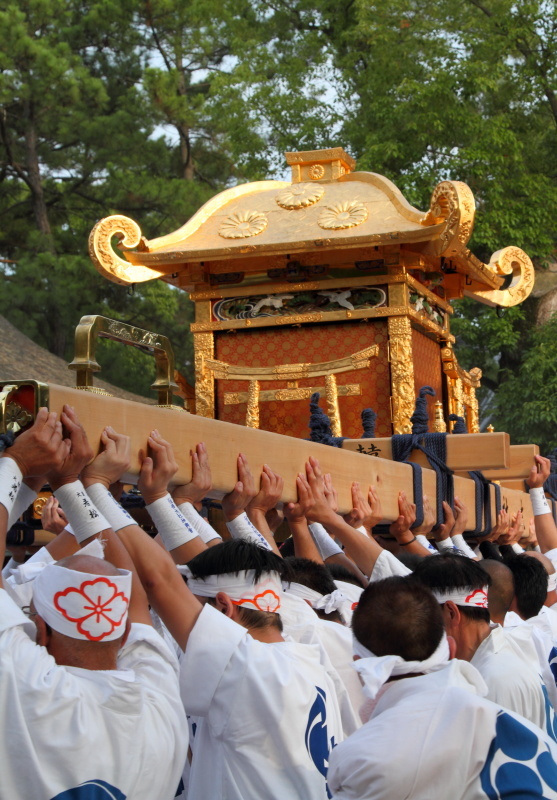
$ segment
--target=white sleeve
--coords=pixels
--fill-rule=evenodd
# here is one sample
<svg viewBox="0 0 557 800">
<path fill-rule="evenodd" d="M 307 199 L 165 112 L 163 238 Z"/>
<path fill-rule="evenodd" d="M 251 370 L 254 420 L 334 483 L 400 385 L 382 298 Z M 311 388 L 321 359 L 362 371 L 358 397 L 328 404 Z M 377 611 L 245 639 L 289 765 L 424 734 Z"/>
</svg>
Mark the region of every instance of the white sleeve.
<svg viewBox="0 0 557 800">
<path fill-rule="evenodd" d="M 240 644 L 248 635 L 247 630 L 208 604 L 205 604 L 190 634 L 184 655 L 180 665 L 180 690 L 186 712 L 191 715 L 204 717 L 208 714 L 217 688 Z"/>
<path fill-rule="evenodd" d="M 197 533 L 205 544 L 216 539 L 223 540 L 220 535 L 204 518 L 197 510 L 192 503 L 185 502 L 178 505 L 179 510 Z"/>
<path fill-rule="evenodd" d="M 462 534 L 458 534 L 450 537 L 452 541 L 454 547 L 461 553 L 469 558 L 474 559 L 476 558 L 474 551 L 470 547 L 467 543 Z"/>
<path fill-rule="evenodd" d="M 419 544 L 420 544 L 432 554 L 430 555 L 438 555 L 439 553 L 437 549 L 430 542 L 425 535 L 421 534 L 416 534 L 416 538 Z"/>
<path fill-rule="evenodd" d="M 10 703 L 13 695 L 18 696 L 18 702 L 33 710 L 34 715 L 38 717 L 49 713 L 52 703 L 76 698 L 79 694 L 79 682 L 63 667 L 57 665 L 54 659 L 45 648 L 36 644 L 34 640 L 36 631 L 35 626 L 20 610 L 4 589 L 0 589 L 0 671 L 3 689 L 10 697 Z"/>
<path fill-rule="evenodd" d="M 33 502 L 37 496 L 37 492 L 34 491 L 23 482 L 22 482 L 15 501 L 9 514 L 8 523 L 8 531 L 23 513 Z"/>
<path fill-rule="evenodd" d="M 376 561 L 370 577 L 370 581 L 375 581 L 394 576 L 400 576 L 405 577 L 413 572 L 400 562 L 393 554 L 383 549 Z"/>
<path fill-rule="evenodd" d="M 271 545 L 249 519 L 248 514 L 244 512 L 232 520 L 226 522 L 227 527 L 233 539 L 242 539 L 253 544 L 257 545 L 263 549 L 272 550 Z"/>
<path fill-rule="evenodd" d="M 557 548 L 554 548 L 544 553 L 544 555 L 550 559 L 554 565 L 557 570 Z"/>
<path fill-rule="evenodd" d="M 11 557 L 2 570 L 2 579 L 4 583 L 8 578 L 19 566 L 21 562 L 17 562 Z"/>
<path fill-rule="evenodd" d="M 328 533 L 322 524 L 317 522 L 309 523 L 309 529 L 315 544 L 324 562 L 328 558 L 342 553 L 343 552 L 341 548 Z"/>
<path fill-rule="evenodd" d="M 179 666 L 177 657 L 162 637 L 152 626 L 138 623 L 133 623 L 126 643 L 120 651 L 118 657 L 118 669 L 132 669 L 139 683 L 148 687 L 152 687 L 179 702 L 179 686 L 178 682 Z"/>
</svg>

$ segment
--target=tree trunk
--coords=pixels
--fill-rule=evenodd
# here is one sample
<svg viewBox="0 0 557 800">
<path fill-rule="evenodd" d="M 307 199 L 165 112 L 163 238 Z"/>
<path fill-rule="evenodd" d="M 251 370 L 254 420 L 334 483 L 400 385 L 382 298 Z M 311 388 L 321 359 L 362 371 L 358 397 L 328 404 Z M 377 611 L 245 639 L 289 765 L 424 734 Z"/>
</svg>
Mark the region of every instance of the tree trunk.
<svg viewBox="0 0 557 800">
<path fill-rule="evenodd" d="M 25 159 L 28 182 L 31 192 L 33 211 L 38 230 L 45 237 L 47 250 L 54 253 L 54 248 L 46 203 L 45 202 L 37 148 L 37 138 L 32 101 L 27 101 L 25 105 L 26 128 L 25 133 Z"/>
</svg>

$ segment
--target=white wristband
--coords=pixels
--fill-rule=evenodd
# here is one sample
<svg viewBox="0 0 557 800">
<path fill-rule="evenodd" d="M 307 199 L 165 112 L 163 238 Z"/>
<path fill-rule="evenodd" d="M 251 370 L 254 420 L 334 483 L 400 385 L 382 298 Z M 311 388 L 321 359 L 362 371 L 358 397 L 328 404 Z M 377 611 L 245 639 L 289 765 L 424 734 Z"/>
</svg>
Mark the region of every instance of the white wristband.
<svg viewBox="0 0 557 800">
<path fill-rule="evenodd" d="M 226 522 L 227 527 L 233 539 L 242 539 L 257 545 L 265 549 L 272 550 L 271 545 L 253 524 L 245 512 L 231 520 Z"/>
<path fill-rule="evenodd" d="M 359 527 L 355 529 L 360 532 L 365 536 L 368 538 L 370 538 L 369 537 L 367 529 L 363 526 L 359 526 Z"/>
<path fill-rule="evenodd" d="M 29 487 L 22 481 L 17 497 L 9 514 L 8 525 L 8 531 L 12 526 L 21 516 L 28 507 L 32 504 L 38 494 Z"/>
<path fill-rule="evenodd" d="M 167 493 L 165 496 L 146 506 L 146 508 L 152 519 L 160 535 L 167 550 L 171 551 L 197 537 L 197 534 L 185 518 L 174 502 L 171 496 Z"/>
<path fill-rule="evenodd" d="M 217 532 L 198 512 L 192 503 L 188 502 L 184 502 L 178 506 L 179 510 L 197 533 L 203 542 L 207 543 L 216 539 L 222 540 L 222 538 Z"/>
<path fill-rule="evenodd" d="M 342 554 L 342 550 L 320 523 L 311 523 L 308 528 L 324 562 L 326 559 L 335 555 Z"/>
<path fill-rule="evenodd" d="M 457 534 L 451 537 L 454 547 L 461 552 L 461 553 L 469 558 L 475 559 L 476 557 L 473 551 L 467 543 L 464 538 L 462 534 Z"/>
<path fill-rule="evenodd" d="M 87 494 L 81 481 L 77 481 L 63 485 L 54 491 L 54 495 L 58 500 L 71 526 L 76 539 L 80 543 L 89 538 L 96 535 L 102 531 L 111 528 L 105 517 L 101 514 Z"/>
<path fill-rule="evenodd" d="M 438 551 L 429 541 L 425 535 L 421 534 L 417 534 L 416 539 L 420 545 L 429 551 L 432 555 L 439 555 Z"/>
<path fill-rule="evenodd" d="M 544 491 L 543 487 L 538 487 L 536 488 L 531 488 L 529 494 L 531 501 L 534 516 L 538 516 L 552 513 Z"/>
<path fill-rule="evenodd" d="M 4 505 L 8 513 L 9 518 L 22 484 L 23 476 L 21 471 L 15 460 L 9 457 L 2 457 L 0 460 L 0 504 Z"/>
<path fill-rule="evenodd" d="M 125 527 L 136 524 L 134 519 L 131 516 L 118 502 L 106 486 L 101 483 L 96 483 L 89 486 L 86 491 L 89 496 L 101 513 L 106 517 L 112 530 L 116 532 Z"/>
<path fill-rule="evenodd" d="M 512 551 L 518 555 L 522 554 L 525 552 L 523 548 L 517 543 L 512 543 Z"/>
<path fill-rule="evenodd" d="M 440 541 L 436 541 L 436 546 L 440 552 L 447 551 L 454 551 L 454 546 L 451 538 L 447 536 L 447 538 Z"/>
</svg>

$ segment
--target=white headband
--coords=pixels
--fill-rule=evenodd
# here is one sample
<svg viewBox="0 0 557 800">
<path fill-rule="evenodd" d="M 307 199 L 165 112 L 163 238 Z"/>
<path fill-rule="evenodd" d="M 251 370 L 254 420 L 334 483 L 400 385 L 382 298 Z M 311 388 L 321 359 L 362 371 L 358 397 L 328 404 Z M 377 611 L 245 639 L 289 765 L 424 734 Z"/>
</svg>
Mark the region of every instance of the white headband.
<svg viewBox="0 0 557 800">
<path fill-rule="evenodd" d="M 553 572 L 555 573 L 548 574 L 548 584 L 547 591 L 550 592 L 556 589 L 557 589 L 557 572 Z"/>
<path fill-rule="evenodd" d="M 220 592 L 226 593 L 235 604 L 249 609 L 275 613 L 279 612 L 282 589 L 280 575 L 275 572 L 263 573 L 256 584 L 255 579 L 255 570 L 243 570 L 238 573 L 226 573 L 208 576 L 204 578 L 194 578 L 188 566 L 180 568 L 180 572 L 187 577 L 189 590 L 195 595 L 214 598 Z"/>
<path fill-rule="evenodd" d="M 352 602 L 338 589 L 327 595 L 323 595 L 313 590 L 306 586 L 295 582 L 288 584 L 283 584 L 284 591 L 287 593 L 308 601 L 314 610 L 321 610 L 328 614 L 338 610 L 345 624 L 349 624 L 352 614 Z"/>
<path fill-rule="evenodd" d="M 353 653 L 362 657 L 353 664 L 356 670 L 362 677 L 364 683 L 363 690 L 368 697 L 374 699 L 382 685 L 386 683 L 391 677 L 412 674 L 426 674 L 440 669 L 450 660 L 449 646 L 446 634 L 443 633 L 440 643 L 434 652 L 425 661 L 406 661 L 400 656 L 393 655 L 381 656 L 376 656 L 361 644 L 357 639 L 353 639 Z"/>
<path fill-rule="evenodd" d="M 443 593 L 433 590 L 433 594 L 439 603 L 443 604 L 448 601 L 453 601 L 456 605 L 475 608 L 488 608 L 488 586 L 486 585 L 480 589 L 464 588 L 456 588 Z"/>
<path fill-rule="evenodd" d="M 89 641 L 110 641 L 120 638 L 124 633 L 127 616 L 132 580 L 131 572 L 121 569 L 117 576 L 94 575 L 65 568 L 57 564 L 48 564 L 33 581 L 33 600 L 37 611 L 47 624 L 57 631 L 71 638 Z"/>
</svg>

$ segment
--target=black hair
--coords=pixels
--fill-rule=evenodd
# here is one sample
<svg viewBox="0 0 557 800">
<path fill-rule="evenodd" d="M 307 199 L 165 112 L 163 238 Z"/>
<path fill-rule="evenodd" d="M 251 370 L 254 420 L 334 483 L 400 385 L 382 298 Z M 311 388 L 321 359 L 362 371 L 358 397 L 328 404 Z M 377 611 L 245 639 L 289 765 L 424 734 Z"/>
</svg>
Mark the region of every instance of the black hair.
<svg viewBox="0 0 557 800">
<path fill-rule="evenodd" d="M 295 555 L 295 549 L 294 540 L 292 536 L 288 537 L 283 543 L 279 545 L 279 550 L 283 559 Z"/>
<path fill-rule="evenodd" d="M 424 558 L 416 567 L 413 573 L 412 578 L 427 586 L 434 591 L 443 592 L 449 592 L 456 589 L 480 589 L 491 584 L 491 579 L 487 572 L 474 560 L 456 553 L 440 553 L 439 555 Z M 462 615 L 473 621 L 490 623 L 489 609 L 457 605 Z"/>
<path fill-rule="evenodd" d="M 288 566 L 284 560 L 273 552 L 251 543 L 243 540 L 228 540 L 215 547 L 208 548 L 189 561 L 188 566 L 194 578 L 203 579 L 209 576 L 230 573 L 237 574 L 244 570 L 255 570 L 254 578 L 257 583 L 264 573 L 275 572 L 279 574 L 282 580 L 290 580 Z"/>
<path fill-rule="evenodd" d="M 510 608 L 514 595 L 515 591 L 513 574 L 507 565 L 498 560 L 484 559 L 482 562 L 482 568 L 491 576 L 491 582 L 488 592 L 488 604 L 491 619 L 495 621 L 503 618 Z"/>
<path fill-rule="evenodd" d="M 217 575 L 227 573 L 237 574 L 244 570 L 255 570 L 254 579 L 256 583 L 264 573 L 277 572 L 282 580 L 290 580 L 290 571 L 284 560 L 273 552 L 243 540 L 228 540 L 215 547 L 209 548 L 195 556 L 188 564 L 194 579 L 203 579 L 212 575 Z M 249 629 L 274 627 L 282 632 L 282 621 L 278 613 L 261 611 L 254 609 L 248 609 L 238 606 L 239 617 L 243 626 Z M 208 598 L 208 602 L 215 606 L 214 598 Z"/>
<path fill-rule="evenodd" d="M 324 565 L 306 558 L 289 557 L 285 560 L 292 573 L 291 580 L 305 586 L 322 595 L 326 595 L 334 592 L 337 588 L 330 574 Z"/>
<path fill-rule="evenodd" d="M 334 562 L 325 565 L 333 580 L 344 581 L 342 582 L 350 583 L 361 588 L 366 588 L 367 584 L 363 579 L 343 565 Z"/>
<path fill-rule="evenodd" d="M 353 613 L 352 626 L 354 635 L 361 644 L 377 656 L 396 655 L 408 661 L 423 661 L 430 657 L 440 644 L 444 631 L 444 625 L 441 609 L 430 590 L 416 581 L 397 576 L 370 583 L 361 595 L 359 603 Z"/>
<path fill-rule="evenodd" d="M 519 613 L 523 618 L 528 619 L 538 614 L 543 606 L 547 596 L 548 580 L 548 574 L 544 566 L 540 561 L 525 554 L 521 554 L 507 561 L 507 565 L 511 571 L 514 578 L 516 603 Z"/>
<path fill-rule="evenodd" d="M 292 576 L 291 580 L 305 586 L 323 596 L 330 594 L 336 590 L 337 588 L 328 570 L 324 565 L 306 558 L 288 557 L 286 561 L 291 571 Z M 327 613 L 323 610 L 319 609 L 314 609 L 315 613 L 321 618 L 331 621 L 342 623 L 342 617 L 338 610 Z"/>
<path fill-rule="evenodd" d="M 397 554 L 397 558 L 402 564 L 413 572 L 418 564 L 420 563 L 423 558 L 429 556 L 422 556 L 415 553 L 409 553 L 403 552 Z"/>
</svg>

